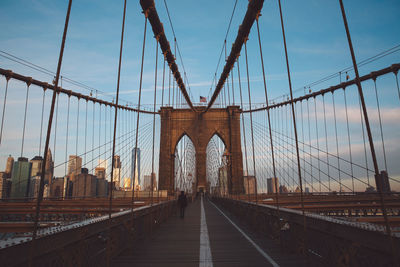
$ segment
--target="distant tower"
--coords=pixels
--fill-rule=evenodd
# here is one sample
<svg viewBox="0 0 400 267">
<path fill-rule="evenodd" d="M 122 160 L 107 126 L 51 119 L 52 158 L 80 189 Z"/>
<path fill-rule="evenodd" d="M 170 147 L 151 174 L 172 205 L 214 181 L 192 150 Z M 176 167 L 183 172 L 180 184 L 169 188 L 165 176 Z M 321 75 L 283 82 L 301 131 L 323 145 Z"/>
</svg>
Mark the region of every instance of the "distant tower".
<svg viewBox="0 0 400 267">
<path fill-rule="evenodd" d="M 104 168 L 105 172 L 106 176 L 105 174 L 106 177 L 111 177 L 107 175 L 111 175 L 110 174 L 108 166 L 108 160 L 106 159 L 98 159 L 98 162 L 97 167 L 99 167 Z M 108 179 L 109 181 L 109 178 Z"/>
<path fill-rule="evenodd" d="M 106 175 L 105 170 L 105 168 L 101 167 L 96 167 L 95 170 L 95 176 L 99 179 L 105 179 Z"/>
<path fill-rule="evenodd" d="M 68 175 L 74 174 L 75 176 L 81 173 L 82 163 L 82 158 L 78 156 L 74 155 L 70 155 L 69 157 L 68 170 Z"/>
<path fill-rule="evenodd" d="M 132 151 L 132 156 L 131 173 L 132 181 L 134 184 L 135 189 L 141 183 L 140 178 L 140 173 L 141 175 L 140 168 L 140 148 L 134 148 Z M 136 151 L 136 161 L 135 158 L 135 149 Z M 135 166 L 137 166 L 136 169 L 137 170 L 135 170 Z M 135 171 L 135 173 L 133 172 Z"/>
<path fill-rule="evenodd" d="M 30 178 L 32 163 L 29 162 L 27 158 L 21 157 L 19 157 L 17 163 L 16 161 L 13 165 L 12 177 L 11 198 L 24 198 L 28 196 L 29 188 Z"/>
<path fill-rule="evenodd" d="M 33 177 L 40 177 L 41 175 L 43 159 L 41 156 L 35 156 L 35 157 L 30 160 L 30 161 L 32 165 L 30 176 Z"/>
<path fill-rule="evenodd" d="M 52 159 L 52 154 L 50 149 L 48 149 L 47 154 L 47 156 L 45 166 L 45 184 L 50 184 L 52 180 L 53 176 L 54 168 L 54 163 Z"/>
<path fill-rule="evenodd" d="M 12 177 L 11 176 L 12 171 L 14 162 L 14 159 L 10 154 L 9 157 L 8 156 L 6 166 L 5 173 L 7 177 L 8 178 Z"/>
<path fill-rule="evenodd" d="M 118 189 L 120 188 L 121 172 L 121 164 L 120 157 L 119 155 L 115 155 L 114 158 L 114 162 L 113 179 L 113 183 L 114 183 L 116 188 Z"/>
<path fill-rule="evenodd" d="M 267 190 L 269 194 L 276 193 L 277 191 L 275 190 L 279 188 L 279 183 L 278 178 L 267 178 Z"/>
</svg>

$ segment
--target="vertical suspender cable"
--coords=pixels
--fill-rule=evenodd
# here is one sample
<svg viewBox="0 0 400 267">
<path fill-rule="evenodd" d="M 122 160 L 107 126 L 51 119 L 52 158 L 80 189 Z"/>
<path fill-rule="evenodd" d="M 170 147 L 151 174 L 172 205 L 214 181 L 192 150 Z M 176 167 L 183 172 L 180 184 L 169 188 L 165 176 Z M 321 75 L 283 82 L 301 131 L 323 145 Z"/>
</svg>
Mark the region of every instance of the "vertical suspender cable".
<svg viewBox="0 0 400 267">
<path fill-rule="evenodd" d="M 375 179 L 380 198 L 381 206 L 386 228 L 386 231 L 390 240 L 392 247 L 394 261 L 396 261 L 396 255 L 393 240 L 391 236 L 391 231 L 390 226 L 388 220 L 384 197 L 381 186 L 377 186 L 383 183 L 381 183 L 382 178 L 380 177 L 378 165 L 370 127 L 366 106 L 363 93 L 356 61 L 352 43 L 348 25 L 343 3 L 343 1 L 339 0 L 342 15 L 347 37 L 349 47 L 351 54 L 353 65 L 354 70 L 356 77 L 356 82 L 360 98 L 361 103 L 367 132 L 370 146 L 371 155 L 373 160 L 375 175 Z"/>
<path fill-rule="evenodd" d="M 95 152 L 94 138 L 95 132 L 94 134 L 95 126 L 95 102 L 93 102 L 93 107 L 92 114 L 93 112 L 92 121 L 92 154 L 91 152 L 92 156 L 91 160 L 92 164 L 92 171 L 94 168 L 94 150 Z"/>
<path fill-rule="evenodd" d="M 109 197 L 109 216 L 108 225 L 109 235 L 107 241 L 107 266 L 111 265 L 111 223 L 112 204 L 113 192 L 113 173 L 115 165 L 114 159 L 115 151 L 116 127 L 117 129 L 117 116 L 119 96 L 120 76 L 121 68 L 123 45 L 124 31 L 126 11 L 126 0 L 124 0 L 124 5 L 122 25 L 121 36 L 120 48 L 119 61 L 118 69 L 116 97 L 115 110 L 114 118 L 113 141 L 112 154 L 111 161 L 110 184 L 111 184 L 110 188 Z"/>
<path fill-rule="evenodd" d="M 86 166 L 87 160 L 87 126 L 88 110 L 88 101 L 86 98 L 86 104 L 85 121 L 85 146 L 84 144 L 85 149 L 84 152 L 85 150 L 84 159 L 84 166 Z"/>
<path fill-rule="evenodd" d="M 248 65 L 247 46 L 247 40 L 245 40 L 245 44 L 244 42 L 245 48 L 246 70 L 247 74 L 247 76 L 248 94 L 249 98 L 250 121 L 251 133 L 252 146 L 253 166 L 253 170 L 255 181 L 255 189 L 256 199 L 256 203 L 258 203 L 258 189 L 256 173 L 255 158 L 254 144 L 253 125 L 253 121 L 251 101 L 250 88 L 249 74 Z"/>
<path fill-rule="evenodd" d="M 311 188 L 310 188 L 313 193 L 314 191 L 313 173 L 313 169 L 312 152 L 312 146 L 311 133 L 310 118 L 309 103 L 309 99 L 306 100 L 307 106 L 307 115 L 308 129 L 309 147 L 310 155 L 309 153 L 310 163 L 310 174 L 311 184 Z"/>
<path fill-rule="evenodd" d="M 226 82 L 228 95 L 228 103 L 230 106 L 230 94 L 229 81 L 229 77 L 227 77 L 228 82 Z M 226 53 L 226 38 L 224 43 L 225 51 L 225 61 L 227 60 Z M 225 90 L 225 85 L 224 88 Z"/>
<path fill-rule="evenodd" d="M 174 77 L 172 81 L 173 87 L 172 102 L 172 107 L 174 107 L 174 102 L 176 107 L 175 94 L 175 81 Z M 176 55 L 176 38 L 174 38 L 174 55 Z M 172 76 L 175 77 L 175 75 Z M 175 74 L 174 72 L 173 74 Z"/>
<path fill-rule="evenodd" d="M 70 95 L 68 95 L 67 115 L 67 121 L 66 136 L 66 140 L 65 157 L 65 177 L 67 174 L 67 163 L 69 163 L 68 158 L 68 146 L 69 128 L 69 123 L 70 99 Z M 76 163 L 75 165 L 77 165 Z"/>
<path fill-rule="evenodd" d="M 54 152 L 53 159 L 55 163 L 56 161 L 56 145 L 57 133 L 58 117 L 59 97 L 60 99 L 59 94 L 59 93 L 58 91 L 56 98 L 57 98 L 56 111 L 55 125 L 54 130 L 54 135 L 53 154 Z M 45 153 L 47 153 L 46 151 Z M 62 86 L 61 87 L 62 89 Z"/>
<path fill-rule="evenodd" d="M 304 254 L 306 251 L 306 221 L 304 207 L 303 193 L 302 182 L 301 170 L 300 159 L 298 141 L 297 128 L 296 123 L 295 112 L 294 108 L 293 95 L 291 81 L 289 63 L 287 49 L 285 33 L 283 19 L 281 4 L 281 0 L 278 0 L 281 24 L 283 38 L 285 54 L 287 70 L 288 80 L 290 92 L 290 98 L 292 110 L 293 124 L 295 138 L 296 146 L 297 163 L 298 167 L 298 172 L 300 189 L 301 205 L 302 212 L 303 216 L 304 244 Z"/>
<path fill-rule="evenodd" d="M 335 100 L 334 96 L 334 92 L 332 92 L 332 98 L 333 110 L 334 118 L 335 134 L 336 148 L 337 156 L 336 156 L 337 158 L 339 182 L 339 193 L 342 193 L 342 186 L 341 177 L 340 160 L 339 149 L 338 140 L 337 127 L 336 110 Z"/>
<path fill-rule="evenodd" d="M 395 76 L 396 84 L 399 98 L 400 101 L 400 89 L 398 79 L 398 71 L 395 71 L 394 75 L 395 73 Z"/>
<path fill-rule="evenodd" d="M 306 161 L 305 144 L 304 135 L 304 131 L 303 110 L 303 103 L 304 102 L 300 101 L 300 116 L 297 117 L 301 117 L 300 118 L 302 133 L 302 139 L 301 144 L 302 142 L 303 164 L 303 176 L 306 184 L 307 182 L 306 178 L 305 180 L 306 165 Z"/>
<path fill-rule="evenodd" d="M 169 79 L 168 94 L 168 103 L 169 107 L 171 102 L 170 103 L 171 98 L 170 100 L 171 96 L 171 71 L 169 67 Z"/>
<path fill-rule="evenodd" d="M 55 104 L 56 96 L 58 89 L 58 83 L 60 75 L 62 59 L 64 50 L 66 36 L 67 32 L 70 13 L 71 8 L 72 0 L 69 0 L 68 8 L 65 22 L 64 29 L 60 51 L 55 81 L 55 89 L 53 92 L 52 101 L 50 111 L 49 120 L 46 138 L 45 147 L 43 155 L 43 162 L 46 162 L 47 158 L 47 153 L 49 146 L 50 136 Z M 35 241 L 37 236 L 38 220 L 39 222 L 40 205 L 43 198 L 44 183 L 46 164 L 42 164 L 41 177 L 40 179 L 39 192 L 36 205 L 36 209 L 35 213 L 34 222 L 31 245 L 29 253 L 29 267 L 33 266 L 33 258 L 35 251 Z"/>
<path fill-rule="evenodd" d="M 322 192 L 321 187 L 321 177 L 320 160 L 320 155 L 319 138 L 318 125 L 317 108 L 316 101 L 316 97 L 314 97 L 314 113 L 315 117 L 316 135 L 317 146 L 318 166 L 318 176 L 319 186 L 319 190 L 320 194 Z"/>
<path fill-rule="evenodd" d="M 257 30 L 259 45 L 260 56 L 262 69 L 263 78 L 265 95 L 265 99 L 267 107 L 268 131 L 269 130 L 271 153 L 272 158 L 273 176 L 276 180 L 277 178 L 276 174 L 275 159 L 273 142 L 272 133 L 270 115 L 269 102 L 268 98 L 266 82 L 264 65 L 263 58 L 261 43 L 260 33 L 259 28 L 259 16 L 257 16 L 256 22 Z M 276 201 L 278 216 L 279 218 L 279 193 L 278 182 L 275 182 L 276 200 Z"/>
<path fill-rule="evenodd" d="M 162 90 L 162 97 L 161 106 L 165 105 L 164 104 L 164 89 L 165 73 L 165 63 L 166 61 L 164 56 L 163 67 L 163 75 Z"/>
<path fill-rule="evenodd" d="M 45 92 L 46 88 L 43 88 L 43 94 L 42 107 L 41 118 L 40 135 L 39 150 L 38 154 L 40 157 L 41 152 L 42 138 L 43 126 L 44 110 L 45 96 Z"/>
<path fill-rule="evenodd" d="M 289 153 L 289 129 L 288 122 L 289 124 L 288 117 L 288 107 L 289 106 L 285 105 L 285 112 L 284 110 L 285 116 L 285 120 L 283 120 L 283 115 L 282 117 L 282 121 L 285 121 L 285 132 L 282 131 L 282 139 L 286 139 L 284 141 L 284 153 L 287 155 L 283 155 L 290 164 Z M 290 177 L 290 170 L 287 171 L 288 177 L 288 181 Z M 283 112 L 283 108 L 281 108 L 282 113 Z M 289 164 L 286 165 L 289 166 Z"/>
<path fill-rule="evenodd" d="M 99 108 L 99 125 L 98 142 L 98 162 L 102 161 L 101 160 L 101 129 L 102 117 L 101 119 L 102 111 L 102 106 L 100 103 Z M 105 161 L 107 159 L 104 159 L 104 163 Z M 111 160 L 113 160 L 112 158 Z"/>
<path fill-rule="evenodd" d="M 352 157 L 351 142 L 349 124 L 348 113 L 347 102 L 346 91 L 344 87 L 344 100 L 345 106 L 346 120 L 348 139 L 349 153 L 350 161 L 351 173 L 352 185 L 352 189 L 353 193 L 355 192 L 354 183 L 354 177 L 353 164 Z"/>
<path fill-rule="evenodd" d="M 364 154 L 366 170 L 367 180 L 368 185 L 370 185 L 369 174 L 368 160 L 367 155 L 367 151 L 365 138 L 364 123 L 360 98 L 359 101 L 359 107 L 360 115 L 361 129 L 363 138 Z"/>
<path fill-rule="evenodd" d="M 22 140 L 21 151 L 21 158 L 23 155 L 24 141 L 25 135 L 26 121 L 27 109 L 28 105 L 29 91 L 30 83 L 27 83 L 27 90 L 26 94 L 25 109 L 24 117 L 23 130 Z"/>
<path fill-rule="evenodd" d="M 328 185 L 328 189 L 329 193 L 331 191 L 330 176 L 330 170 L 329 155 L 328 151 L 329 151 L 328 145 L 327 130 L 326 116 L 325 99 L 324 95 L 322 95 L 323 99 L 323 108 L 324 120 L 325 138 L 326 151 L 327 167 Z"/>
<path fill-rule="evenodd" d="M 76 151 L 75 153 L 77 157 L 78 155 L 78 141 L 79 137 L 78 139 L 79 129 L 79 120 L 80 104 L 80 98 L 78 98 L 78 105 L 77 116 L 76 131 Z"/>
<path fill-rule="evenodd" d="M 107 146 L 107 128 L 108 130 L 107 123 L 107 105 L 105 105 L 104 108 L 104 144 L 101 146 L 104 146 L 104 158 L 107 159 L 107 153 L 108 155 Z"/>
<path fill-rule="evenodd" d="M 232 95 L 233 105 L 235 105 L 235 101 L 234 88 L 234 80 L 233 76 L 234 72 L 232 69 L 230 73 L 231 75 L 232 90 Z"/>
<path fill-rule="evenodd" d="M 156 36 L 156 54 L 155 73 L 155 80 L 154 93 L 153 118 L 153 133 L 152 140 L 153 138 L 152 145 L 152 163 L 151 182 L 151 204 L 153 204 L 153 197 L 154 183 L 153 179 L 154 167 L 154 159 L 155 139 L 155 120 L 156 112 L 155 114 L 156 108 L 156 101 L 157 93 L 156 95 L 157 85 L 157 75 L 158 55 L 158 36 Z"/>
<path fill-rule="evenodd" d="M 295 174 L 296 170 L 295 171 L 295 166 L 292 166 L 292 176 L 291 178 L 293 186 L 293 190 L 294 190 L 296 182 L 295 178 Z M 292 149 L 296 146 L 293 144 L 294 140 L 293 136 L 293 132 L 291 129 L 289 138 L 290 138 L 291 142 L 290 144 Z M 291 152 L 291 160 L 292 164 L 295 163 L 295 158 L 294 160 L 295 154 L 292 150 Z M 297 103 L 295 103 L 295 114 L 297 114 Z M 292 119 L 291 117 L 290 126 L 292 123 Z"/>
<path fill-rule="evenodd" d="M 141 97 L 142 86 L 143 72 L 144 54 L 145 50 L 146 32 L 147 29 L 148 11 L 145 11 L 145 17 L 144 34 L 143 41 L 142 54 L 141 65 L 140 82 L 139 87 L 138 104 L 137 108 L 138 108 L 136 125 L 135 142 L 134 164 L 134 168 L 133 173 L 135 176 L 137 166 L 136 162 L 138 145 L 138 138 L 139 124 L 140 114 L 139 109 L 140 111 Z M 132 208 L 131 206 L 132 214 L 132 225 L 133 223 L 133 218 L 134 198 L 134 191 L 136 190 L 132 190 Z"/>
<path fill-rule="evenodd" d="M 248 198 L 250 202 L 250 189 L 248 169 L 247 149 L 245 126 L 244 115 L 245 114 L 241 113 L 242 120 L 242 124 L 244 143 L 245 157 L 247 182 L 248 184 Z M 241 107 L 243 108 L 243 102 L 241 84 L 240 73 L 240 69 L 239 60 L 237 57 L 238 80 L 239 84 L 240 98 Z"/>
<path fill-rule="evenodd" d="M 376 100 L 378 112 L 379 123 L 380 129 L 381 138 L 383 151 L 384 161 L 386 173 L 388 171 L 387 166 L 386 153 L 384 139 L 383 133 L 382 122 L 380 108 L 379 100 L 377 91 L 376 78 L 373 78 L 374 83 L 374 87 L 376 98 Z"/>
<path fill-rule="evenodd" d="M 1 145 L 2 137 L 3 129 L 5 113 L 6 103 L 7 96 L 8 90 L 9 79 L 11 78 L 7 77 L 6 78 L 6 84 L 4 100 L 3 105 L 2 119 L 0 133 L 0 143 Z"/>
</svg>

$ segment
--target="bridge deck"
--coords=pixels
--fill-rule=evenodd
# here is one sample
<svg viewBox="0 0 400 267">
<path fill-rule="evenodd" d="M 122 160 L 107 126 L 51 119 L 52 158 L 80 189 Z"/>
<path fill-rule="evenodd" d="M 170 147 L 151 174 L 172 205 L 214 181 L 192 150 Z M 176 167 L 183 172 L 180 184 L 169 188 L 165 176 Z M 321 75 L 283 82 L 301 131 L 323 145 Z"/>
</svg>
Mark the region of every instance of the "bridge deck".
<svg viewBox="0 0 400 267">
<path fill-rule="evenodd" d="M 153 235 L 142 242 L 136 242 L 136 246 L 125 250 L 113 261 L 113 266 L 301 266 L 303 261 L 297 256 L 283 252 L 275 242 L 264 238 L 259 238 L 254 234 L 229 216 L 225 217 L 222 212 L 212 203 L 205 199 L 203 201 L 206 225 L 208 232 L 207 244 L 201 248 L 200 243 L 200 239 L 204 244 L 204 235 L 201 239 L 201 229 L 203 230 L 201 220 L 202 207 L 200 198 L 189 206 L 186 210 L 185 218 L 181 219 L 178 214 L 172 217 L 158 229 L 153 233 Z M 211 255 L 209 258 L 212 264 L 207 260 L 207 253 L 200 253 L 201 249 L 210 247 Z M 206 256 L 205 258 L 200 256 L 201 254 Z"/>
</svg>

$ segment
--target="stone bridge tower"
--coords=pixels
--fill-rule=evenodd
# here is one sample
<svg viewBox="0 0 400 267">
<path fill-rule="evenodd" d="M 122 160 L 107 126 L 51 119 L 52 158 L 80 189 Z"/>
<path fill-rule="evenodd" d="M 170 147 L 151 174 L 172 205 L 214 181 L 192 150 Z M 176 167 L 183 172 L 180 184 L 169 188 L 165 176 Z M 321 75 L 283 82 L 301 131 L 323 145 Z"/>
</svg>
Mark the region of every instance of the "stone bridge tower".
<svg viewBox="0 0 400 267">
<path fill-rule="evenodd" d="M 243 182 L 243 168 L 240 131 L 240 117 L 241 111 L 238 106 L 230 106 L 226 108 L 220 108 L 210 109 L 203 114 L 201 111 L 203 107 L 196 107 L 200 112 L 195 112 L 190 109 L 174 109 L 171 107 L 161 107 L 160 112 L 161 119 L 160 142 L 159 175 L 159 190 L 166 190 L 170 193 L 174 192 L 175 183 L 174 178 L 175 150 L 178 143 L 183 136 L 187 135 L 193 143 L 196 151 L 196 180 L 197 190 L 206 190 L 207 186 L 206 175 L 206 149 L 210 140 L 215 134 L 219 136 L 224 143 L 229 154 L 228 173 L 228 189 L 231 194 L 236 194 L 243 193 L 244 189 Z"/>
</svg>

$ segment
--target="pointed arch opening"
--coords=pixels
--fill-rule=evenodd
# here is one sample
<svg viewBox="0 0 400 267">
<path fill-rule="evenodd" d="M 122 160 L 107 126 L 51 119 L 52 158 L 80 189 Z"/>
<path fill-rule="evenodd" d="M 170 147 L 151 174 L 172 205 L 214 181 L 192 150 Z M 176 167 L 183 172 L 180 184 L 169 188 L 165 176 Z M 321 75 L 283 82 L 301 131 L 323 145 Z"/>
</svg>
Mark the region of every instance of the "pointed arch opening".
<svg viewBox="0 0 400 267">
<path fill-rule="evenodd" d="M 209 192 L 220 195 L 224 196 L 228 194 L 229 190 L 229 171 L 228 167 L 229 159 L 227 148 L 223 140 L 218 133 L 214 133 L 214 134 L 209 141 L 206 150 L 206 173 L 207 183 L 209 187 Z"/>
<path fill-rule="evenodd" d="M 196 183 L 196 152 L 195 147 L 191 139 L 187 134 L 183 134 L 178 141 L 175 147 L 175 151 L 174 174 L 174 187 L 175 191 L 184 191 L 187 193 L 192 193 L 195 187 Z"/>
</svg>

